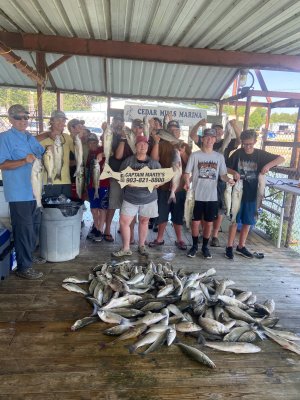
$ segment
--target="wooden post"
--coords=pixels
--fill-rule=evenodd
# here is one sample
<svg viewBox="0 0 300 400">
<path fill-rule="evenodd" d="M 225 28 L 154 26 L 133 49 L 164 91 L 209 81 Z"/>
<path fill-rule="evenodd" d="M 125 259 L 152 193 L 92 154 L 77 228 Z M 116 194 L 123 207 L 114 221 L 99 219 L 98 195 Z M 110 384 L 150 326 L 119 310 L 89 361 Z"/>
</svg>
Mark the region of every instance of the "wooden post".
<svg viewBox="0 0 300 400">
<path fill-rule="evenodd" d="M 111 108 L 111 98 L 109 95 L 107 98 L 107 123 L 110 124 L 110 120 Z"/>
<path fill-rule="evenodd" d="M 244 123 L 243 130 L 244 130 L 248 129 L 249 119 L 251 104 L 251 96 L 249 96 L 247 97 L 246 106 L 244 119 Z"/>
<path fill-rule="evenodd" d="M 222 117 L 223 111 L 223 103 L 219 103 L 219 117 Z"/>
<path fill-rule="evenodd" d="M 37 86 L 37 101 L 38 121 L 39 128 L 38 130 L 40 134 L 43 130 L 43 101 L 42 97 L 44 86 L 38 83 Z M 37 71 L 41 76 L 45 77 L 46 72 L 45 53 L 40 52 L 36 52 L 36 63 Z"/>
<path fill-rule="evenodd" d="M 269 130 L 267 129 L 269 129 L 270 119 L 271 113 L 271 109 L 270 105 L 268 105 L 265 124 L 265 129 Z"/>
<path fill-rule="evenodd" d="M 294 139 L 294 144 L 292 152 L 290 167 L 293 168 L 297 168 L 295 175 L 291 176 L 289 174 L 289 178 L 292 178 L 299 179 L 300 154 L 299 152 L 300 150 L 298 146 L 296 146 L 300 141 L 300 106 L 298 109 L 298 113 L 297 117 L 295 134 Z M 287 234 L 285 244 L 286 248 L 287 246 L 288 248 L 292 238 L 292 230 L 295 217 L 297 198 L 298 197 L 294 195 L 293 194 L 291 203 L 289 216 L 287 230 Z"/>
<path fill-rule="evenodd" d="M 57 106 L 57 110 L 63 110 L 63 97 L 62 93 L 58 90 L 56 93 L 56 100 Z"/>
</svg>

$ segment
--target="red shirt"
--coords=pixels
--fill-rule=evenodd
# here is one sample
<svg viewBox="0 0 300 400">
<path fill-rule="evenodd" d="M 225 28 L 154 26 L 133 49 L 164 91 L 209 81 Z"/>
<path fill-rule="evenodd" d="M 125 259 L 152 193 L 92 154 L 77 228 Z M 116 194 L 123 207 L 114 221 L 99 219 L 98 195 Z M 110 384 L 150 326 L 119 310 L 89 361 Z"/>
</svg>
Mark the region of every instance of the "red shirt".
<svg viewBox="0 0 300 400">
<path fill-rule="evenodd" d="M 105 163 L 105 159 L 102 146 L 100 146 L 94 151 L 89 150 L 86 166 L 87 170 L 87 176 L 88 188 L 93 188 L 93 180 L 92 161 L 96 158 L 98 154 L 102 153 L 103 157 L 101 161 L 99 162 L 100 166 L 100 172 L 102 172 Z M 99 187 L 107 188 L 110 186 L 109 183 L 109 178 L 102 180 L 99 181 Z"/>
</svg>

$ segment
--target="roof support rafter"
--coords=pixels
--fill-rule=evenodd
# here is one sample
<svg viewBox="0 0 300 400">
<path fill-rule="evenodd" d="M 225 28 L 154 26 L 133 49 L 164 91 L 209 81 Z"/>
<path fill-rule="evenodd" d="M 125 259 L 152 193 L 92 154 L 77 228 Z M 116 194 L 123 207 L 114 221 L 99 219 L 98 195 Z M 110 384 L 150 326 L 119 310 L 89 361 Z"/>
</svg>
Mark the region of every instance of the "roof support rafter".
<svg viewBox="0 0 300 400">
<path fill-rule="evenodd" d="M 26 63 L 22 58 L 18 56 L 8 47 L 2 43 L 0 43 L 0 54 L 6 61 L 15 66 L 15 68 L 19 70 L 24 74 L 30 78 L 32 80 L 38 84 L 42 85 L 44 83 L 45 77 L 40 74 Z"/>
<path fill-rule="evenodd" d="M 260 70 L 256 69 L 255 72 L 257 78 L 259 82 L 260 86 L 262 90 L 268 92 L 268 91 L 267 87 Z M 266 99 L 268 103 L 272 103 L 272 99 L 270 97 L 266 97 Z"/>
<path fill-rule="evenodd" d="M 64 55 L 50 65 L 48 66 L 48 70 L 49 72 L 53 70 L 66 61 L 73 56 L 69 55 Z"/>
<path fill-rule="evenodd" d="M 38 34 L 26 34 L 7 32 L 0 32 L 0 40 L 12 49 L 18 49 L 28 51 L 37 51 L 74 55 L 91 56 L 124 59 L 149 61 L 193 65 L 206 65 L 242 68 L 263 69 L 282 70 L 300 72 L 300 56 L 294 56 L 277 54 L 257 53 L 194 48 L 167 46 L 120 41 L 74 38 L 59 36 L 53 36 Z"/>
</svg>

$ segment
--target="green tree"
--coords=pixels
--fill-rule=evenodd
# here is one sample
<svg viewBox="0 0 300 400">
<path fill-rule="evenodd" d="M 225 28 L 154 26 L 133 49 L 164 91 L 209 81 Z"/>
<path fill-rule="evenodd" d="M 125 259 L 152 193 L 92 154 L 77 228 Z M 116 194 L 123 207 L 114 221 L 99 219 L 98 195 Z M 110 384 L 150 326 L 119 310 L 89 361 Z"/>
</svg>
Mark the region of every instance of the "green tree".
<svg viewBox="0 0 300 400">
<path fill-rule="evenodd" d="M 249 121 L 249 128 L 258 129 L 264 124 L 265 124 L 267 111 L 265 110 L 267 109 L 263 108 L 258 107 L 250 114 Z"/>
</svg>

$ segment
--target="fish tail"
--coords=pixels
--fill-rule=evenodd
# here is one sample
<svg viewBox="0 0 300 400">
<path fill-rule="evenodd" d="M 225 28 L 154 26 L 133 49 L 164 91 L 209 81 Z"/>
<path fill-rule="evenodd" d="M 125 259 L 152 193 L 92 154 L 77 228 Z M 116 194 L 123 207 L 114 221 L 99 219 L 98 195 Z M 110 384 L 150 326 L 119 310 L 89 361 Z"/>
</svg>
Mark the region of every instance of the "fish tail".
<svg viewBox="0 0 300 400">
<path fill-rule="evenodd" d="M 56 174 L 54 179 L 62 180 L 61 179 L 61 172 Z"/>
<path fill-rule="evenodd" d="M 51 186 L 53 182 L 52 177 L 48 177 L 47 179 L 47 183 L 48 185 L 51 184 Z"/>
<path fill-rule="evenodd" d="M 98 189 L 96 190 L 95 188 L 94 200 L 97 199 L 99 199 L 99 196 Z"/>
</svg>

